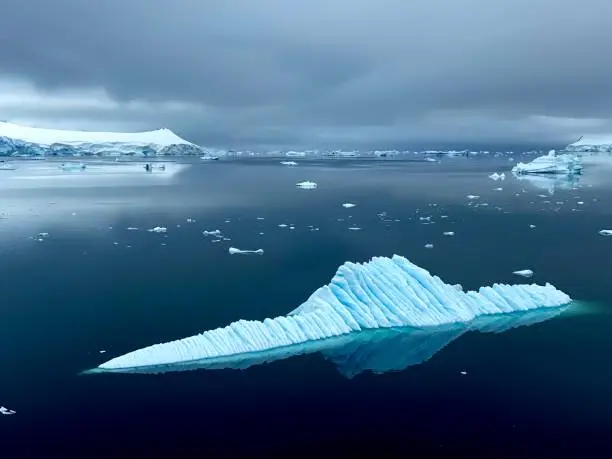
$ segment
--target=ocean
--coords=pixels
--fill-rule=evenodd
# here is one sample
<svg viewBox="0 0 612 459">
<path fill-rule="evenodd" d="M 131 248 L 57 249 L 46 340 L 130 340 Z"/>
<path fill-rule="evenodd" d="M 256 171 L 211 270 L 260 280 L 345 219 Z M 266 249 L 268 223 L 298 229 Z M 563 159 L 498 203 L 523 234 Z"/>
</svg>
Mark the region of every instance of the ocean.
<svg viewBox="0 0 612 459">
<path fill-rule="evenodd" d="M 0 375 L 0 405 L 17 413 L 0 417 L 0 443 L 4 457 L 48 457 L 61 453 L 85 457 L 263 457 L 299 455 L 443 456 L 461 453 L 503 457 L 539 457 L 556 454 L 604 457 L 612 453 L 612 359 L 612 283 L 609 279 L 612 239 L 597 232 L 612 228 L 612 188 L 607 157 L 588 162 L 580 179 L 538 177 L 519 180 L 508 173 L 513 163 L 505 157 L 440 158 L 436 163 L 414 159 L 400 160 L 299 160 L 296 167 L 281 166 L 279 159 L 224 160 L 206 163 L 184 160 L 147 174 L 139 165 L 88 160 L 87 171 L 60 172 L 53 161 L 18 163 L 16 171 L 0 170 Z M 189 336 L 242 319 L 262 319 L 287 314 L 330 280 L 341 263 L 399 254 L 449 282 L 470 290 L 496 282 L 553 284 L 578 302 L 557 317 L 498 333 L 471 331 L 445 342 L 443 331 L 426 342 L 440 341 L 440 348 L 415 349 L 410 339 L 375 344 L 336 356 L 317 351 L 239 369 L 207 369 L 159 374 L 80 374 L 116 356 L 144 346 Z M 264 251 L 263 255 L 229 255 L 229 247 Z M 308 179 L 319 184 L 315 190 L 298 189 L 295 184 Z M 512 273 L 521 269 L 534 270 L 529 280 Z M 494 172 L 506 172 L 505 181 L 488 178 Z M 202 234 L 219 229 L 224 238 Z"/>
</svg>

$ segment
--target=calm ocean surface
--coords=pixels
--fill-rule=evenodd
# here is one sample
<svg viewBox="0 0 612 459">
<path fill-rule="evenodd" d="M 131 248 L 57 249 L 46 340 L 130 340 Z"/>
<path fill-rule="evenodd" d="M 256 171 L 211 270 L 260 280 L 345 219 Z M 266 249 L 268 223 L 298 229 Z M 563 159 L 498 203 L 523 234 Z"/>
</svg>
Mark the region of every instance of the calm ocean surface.
<svg viewBox="0 0 612 459">
<path fill-rule="evenodd" d="M 597 233 L 612 226 L 612 169 L 602 157 L 589 164 L 579 182 L 545 179 L 520 181 L 508 174 L 512 163 L 503 158 L 443 158 L 440 163 L 413 161 L 299 161 L 297 168 L 280 165 L 278 160 L 225 161 L 187 164 L 181 171 L 147 174 L 139 166 L 92 163 L 87 174 L 59 174 L 53 162 L 31 162 L 14 171 L 0 171 L 0 405 L 16 411 L 13 416 L 0 416 L 0 445 L 3 457 L 51 457 L 55 452 L 76 453 L 81 457 L 158 457 L 358 454 L 387 455 L 485 453 L 490 457 L 539 457 L 554 453 L 607 458 L 612 451 L 612 238 Z M 500 333 L 469 332 L 454 340 L 437 337 L 440 346 L 416 354 L 411 345 L 384 341 L 335 359 L 317 352 L 241 369 L 200 370 L 156 375 L 126 374 L 79 375 L 111 358 L 143 346 L 189 336 L 241 319 L 261 319 L 288 313 L 329 280 L 343 262 L 400 254 L 444 279 L 470 290 L 489 283 L 550 282 L 580 302 L 559 317 Z M 264 249 L 265 255 L 228 255 L 228 248 Z M 215 241 L 201 231 L 218 229 L 229 240 Z M 317 181 L 317 190 L 296 189 L 296 181 Z M 531 268 L 536 274 L 527 280 L 511 272 Z M 506 180 L 493 181 L 488 175 L 505 170 Z M 373 373 L 379 362 L 397 371 Z M 167 227 L 166 234 L 146 231 L 155 226 Z"/>
</svg>

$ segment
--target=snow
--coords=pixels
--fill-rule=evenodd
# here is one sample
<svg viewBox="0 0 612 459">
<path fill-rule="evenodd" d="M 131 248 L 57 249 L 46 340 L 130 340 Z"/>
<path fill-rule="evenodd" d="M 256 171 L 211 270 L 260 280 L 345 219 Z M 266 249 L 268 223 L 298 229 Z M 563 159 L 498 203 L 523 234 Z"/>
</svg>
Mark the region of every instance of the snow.
<svg viewBox="0 0 612 459">
<path fill-rule="evenodd" d="M 228 250 L 229 254 L 257 254 L 261 255 L 265 254 L 263 249 L 251 250 L 242 250 L 237 248 L 231 247 Z"/>
<path fill-rule="evenodd" d="M 0 122 L 0 137 L 6 137 L 47 146 L 58 143 L 66 144 L 85 143 L 101 144 L 102 143 L 126 143 L 142 145 L 154 145 L 165 146 L 181 144 L 189 145 L 193 145 L 175 134 L 168 129 L 162 129 L 151 131 L 132 133 L 125 133 L 80 131 L 60 130 L 23 126 L 11 123 L 4 122 Z"/>
<path fill-rule="evenodd" d="M 586 146 L 593 146 L 612 145 L 612 134 L 599 134 L 601 135 L 596 135 L 582 136 L 579 140 L 568 145 L 567 148 L 579 147 Z"/>
<path fill-rule="evenodd" d="M 396 327 L 432 327 L 454 324 L 470 325 L 476 318 L 490 316 L 489 328 L 495 328 L 495 314 L 530 311 L 567 305 L 571 302 L 570 297 L 552 285 L 513 285 L 497 284 L 474 291 L 463 292 L 402 257 L 395 255 L 391 258 L 377 256 L 365 264 L 346 262 L 338 270 L 330 283 L 318 289 L 300 306 L 287 315 L 261 321 L 253 320 L 240 320 L 225 327 L 207 331 L 191 337 L 150 346 L 116 357 L 100 365 L 96 371 L 134 371 L 167 365 L 186 365 L 223 358 L 238 358 L 267 351 L 282 352 L 283 347 L 316 343 L 320 340 L 348 335 L 365 330 Z"/>
</svg>

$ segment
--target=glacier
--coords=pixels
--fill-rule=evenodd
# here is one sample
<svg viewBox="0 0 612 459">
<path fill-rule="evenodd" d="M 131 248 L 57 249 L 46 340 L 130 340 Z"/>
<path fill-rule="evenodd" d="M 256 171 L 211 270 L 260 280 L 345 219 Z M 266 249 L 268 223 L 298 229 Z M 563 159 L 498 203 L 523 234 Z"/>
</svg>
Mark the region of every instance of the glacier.
<svg viewBox="0 0 612 459">
<path fill-rule="evenodd" d="M 572 298 L 552 285 L 513 285 L 497 284 L 466 292 L 454 285 L 444 283 L 441 279 L 403 257 L 395 255 L 391 257 L 375 257 L 365 263 L 348 262 L 339 267 L 331 282 L 315 291 L 305 302 L 287 315 L 261 321 L 251 320 L 240 320 L 225 327 L 210 330 L 191 337 L 145 347 L 111 359 L 88 372 L 157 372 L 210 366 L 220 362 L 243 361 L 263 355 L 283 355 L 297 345 L 309 348 L 317 348 L 333 339 L 346 344 L 365 331 L 406 327 L 424 330 L 453 325 L 468 329 L 477 320 L 489 317 L 495 323 L 495 315 L 526 312 L 549 308 L 555 311 L 560 307 L 569 305 Z"/>
<path fill-rule="evenodd" d="M 194 144 L 183 139 L 168 129 L 160 129 L 151 131 L 132 133 L 123 133 L 61 130 L 31 127 L 5 122 L 0 122 L 0 156 L 121 156 L 125 155 L 138 156 L 155 156 L 212 155 L 209 150 Z"/>
<path fill-rule="evenodd" d="M 612 134 L 601 134 L 597 135 L 581 136 L 577 141 L 570 144 L 565 147 L 565 151 L 576 152 L 612 152 Z"/>
</svg>

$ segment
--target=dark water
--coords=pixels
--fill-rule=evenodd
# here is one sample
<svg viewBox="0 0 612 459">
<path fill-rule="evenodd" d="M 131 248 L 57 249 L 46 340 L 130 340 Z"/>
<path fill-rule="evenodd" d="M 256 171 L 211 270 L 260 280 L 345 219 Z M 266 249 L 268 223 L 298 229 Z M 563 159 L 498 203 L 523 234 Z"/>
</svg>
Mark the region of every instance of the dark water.
<svg viewBox="0 0 612 459">
<path fill-rule="evenodd" d="M 88 457 L 158 457 L 358 454 L 385 455 L 485 453 L 493 457 L 535 457 L 558 452 L 600 458 L 611 452 L 612 408 L 612 283 L 610 279 L 612 239 L 598 235 L 600 229 L 612 229 L 612 190 L 600 168 L 588 167 L 583 179 L 574 185 L 527 182 L 508 177 L 494 182 L 487 175 L 511 168 L 508 160 L 456 158 L 437 163 L 384 161 L 302 162 L 295 168 L 282 167 L 277 161 L 227 162 L 194 165 L 172 178 L 101 177 L 91 185 L 71 179 L 22 180 L 1 176 L 0 267 L 2 298 L 0 309 L 0 403 L 18 414 L 0 417 L 0 440 L 4 457 L 48 457 L 57 451 Z M 524 282 L 511 271 L 532 268 L 534 283 L 550 282 L 586 305 L 558 318 L 497 334 L 472 332 L 460 337 L 422 364 L 378 375 L 366 370 L 348 378 L 333 361 L 316 352 L 242 370 L 206 370 L 158 375 L 103 374 L 82 376 L 78 373 L 133 349 L 195 334 L 241 318 L 258 319 L 286 314 L 329 280 L 343 262 L 397 254 L 468 290 L 491 282 Z M 228 247 L 266 250 L 263 256 L 228 255 Z M 219 229 L 230 241 L 214 242 L 201 231 Z M 316 180 L 317 190 L 295 189 L 296 181 Z M 401 361 L 402 348 L 395 346 L 387 353 Z M 154 226 L 168 227 L 165 235 L 145 231 Z M 356 203 L 353 209 L 342 208 L 342 202 Z"/>
</svg>

